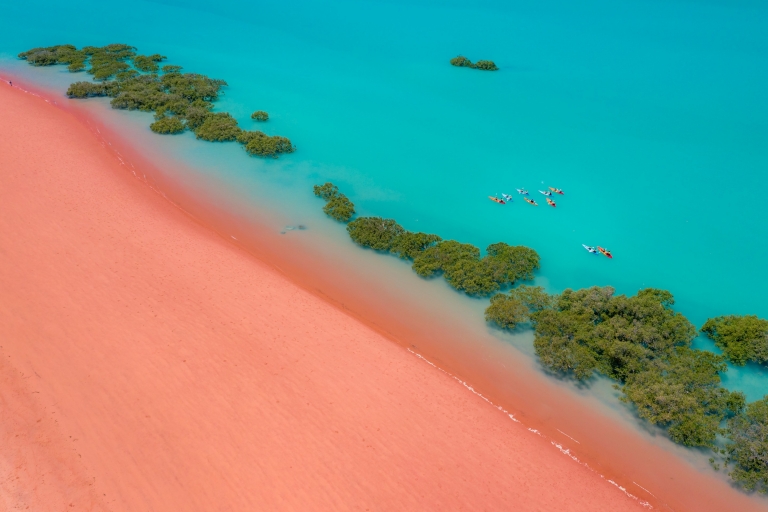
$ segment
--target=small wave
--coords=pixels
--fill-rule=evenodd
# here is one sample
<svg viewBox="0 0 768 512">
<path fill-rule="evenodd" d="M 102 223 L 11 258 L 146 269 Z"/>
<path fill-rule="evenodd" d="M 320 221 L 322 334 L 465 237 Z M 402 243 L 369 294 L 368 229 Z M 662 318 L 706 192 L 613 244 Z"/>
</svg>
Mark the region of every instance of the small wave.
<svg viewBox="0 0 768 512">
<path fill-rule="evenodd" d="M 635 500 L 642 506 L 649 509 L 655 508 L 651 504 L 628 492 L 626 488 L 620 485 L 614 481 L 606 478 L 577 457 L 567 448 L 553 440 L 550 440 L 551 444 L 557 448 L 560 452 L 579 464 L 593 472 L 597 473 L 600 477 L 616 487 L 628 497 Z M 489 399 L 477 391 L 469 384 L 458 377 L 439 367 L 423 356 L 410 348 L 407 348 L 408 351 L 423 361 L 456 380 L 473 393 L 494 407 L 508 415 L 511 420 L 524 426 L 514 415 L 499 405 L 495 404 Z M 546 437 L 538 430 L 530 427 L 526 427 L 528 431 L 532 432 L 541 437 Z M 557 428 L 556 430 L 579 444 L 577 440 L 566 434 Z M 633 483 L 651 495 L 655 497 L 651 492 L 637 484 L 634 480 Z"/>
</svg>

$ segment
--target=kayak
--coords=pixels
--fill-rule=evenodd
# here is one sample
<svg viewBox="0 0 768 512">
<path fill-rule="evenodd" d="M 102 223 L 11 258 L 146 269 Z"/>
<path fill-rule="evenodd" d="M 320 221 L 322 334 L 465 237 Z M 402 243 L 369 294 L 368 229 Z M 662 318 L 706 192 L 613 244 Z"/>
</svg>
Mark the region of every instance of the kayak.
<svg viewBox="0 0 768 512">
<path fill-rule="evenodd" d="M 536 202 L 533 200 L 526 197 L 524 199 L 526 202 L 535 206 L 538 206 Z"/>
<path fill-rule="evenodd" d="M 556 205 L 555 201 L 554 201 L 548 197 L 547 196 L 546 200 L 549 205 L 553 207 L 556 207 Z"/>
<path fill-rule="evenodd" d="M 496 202 L 496 203 L 504 205 L 505 203 L 505 201 L 496 197 L 492 196 L 488 196 L 488 198 L 492 201 Z"/>
<path fill-rule="evenodd" d="M 516 189 L 519 194 L 524 195 L 528 195 L 528 191 L 523 189 Z"/>
<path fill-rule="evenodd" d="M 560 189 L 553 187 L 549 187 L 549 189 L 553 192 L 557 194 L 564 195 L 564 192 Z"/>
<path fill-rule="evenodd" d="M 540 193 L 546 196 L 550 196 L 553 194 L 549 191 L 545 191 L 539 190 Z"/>
<path fill-rule="evenodd" d="M 588 246 L 584 244 L 581 245 L 589 252 L 593 254 L 598 254 L 598 250 L 594 247 Z"/>
<path fill-rule="evenodd" d="M 513 199 L 512 196 L 504 193 L 501 194 L 503 198 L 506 202 L 512 202 Z"/>
<path fill-rule="evenodd" d="M 613 258 L 611 253 L 609 250 L 598 246 L 597 248 L 600 253 L 607 257 L 611 259 Z"/>
</svg>

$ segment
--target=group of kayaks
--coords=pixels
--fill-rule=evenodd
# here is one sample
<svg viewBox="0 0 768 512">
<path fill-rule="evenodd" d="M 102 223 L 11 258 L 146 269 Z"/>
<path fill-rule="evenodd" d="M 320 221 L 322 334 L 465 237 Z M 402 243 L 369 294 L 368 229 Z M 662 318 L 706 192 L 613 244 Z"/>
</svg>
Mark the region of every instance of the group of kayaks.
<svg viewBox="0 0 768 512">
<path fill-rule="evenodd" d="M 593 254 L 601 254 L 605 256 L 610 259 L 614 258 L 611 253 L 608 249 L 598 246 L 594 247 L 583 244 L 584 249 Z"/>
<path fill-rule="evenodd" d="M 544 195 L 547 202 L 551 207 L 556 207 L 555 201 L 551 198 L 553 194 L 565 195 L 561 189 L 553 187 L 549 187 L 549 190 L 539 190 L 540 193 Z M 502 193 L 502 198 L 495 196 L 487 196 L 490 200 L 502 205 L 513 201 L 513 196 L 508 194 Z M 528 198 L 529 192 L 524 189 L 517 189 L 518 193 L 523 196 L 524 201 L 534 206 L 538 206 L 537 202 L 529 197 Z"/>
<path fill-rule="evenodd" d="M 561 189 L 553 187 L 548 187 L 548 190 L 539 190 L 539 193 L 545 196 L 545 199 L 550 206 L 556 207 L 556 203 L 552 198 L 553 194 L 565 195 Z M 594 247 L 582 244 L 585 250 L 593 254 L 601 254 L 610 259 L 614 258 L 609 250 L 600 246 Z M 495 203 L 503 205 L 513 200 L 513 196 L 505 193 L 502 193 L 500 198 L 496 196 L 488 196 L 489 199 Z M 518 194 L 522 195 L 525 202 L 534 206 L 538 206 L 537 202 L 529 197 L 529 192 L 524 189 L 516 189 Z"/>
</svg>

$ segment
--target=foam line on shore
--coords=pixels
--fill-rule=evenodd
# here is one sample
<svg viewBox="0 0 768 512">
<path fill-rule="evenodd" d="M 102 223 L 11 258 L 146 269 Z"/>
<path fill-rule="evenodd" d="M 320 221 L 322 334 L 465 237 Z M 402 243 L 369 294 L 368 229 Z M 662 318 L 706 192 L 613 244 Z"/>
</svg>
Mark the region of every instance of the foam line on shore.
<svg viewBox="0 0 768 512">
<path fill-rule="evenodd" d="M 436 365 L 420 354 L 408 348 L 408 351 L 423 361 L 454 379 L 460 383 L 471 392 L 492 406 L 510 417 L 514 422 L 519 423 L 524 427 L 526 426 L 518 420 L 508 411 L 501 406 L 493 403 L 490 399 L 484 396 L 465 381 Z M 587 464 L 571 453 L 569 449 L 565 447 L 553 440 L 550 440 L 551 445 L 555 446 L 560 452 L 579 464 L 598 474 L 602 478 L 605 480 L 605 476 L 596 471 Z M 606 480 L 616 487 L 628 497 L 637 501 L 641 505 L 649 509 L 653 509 L 653 506 L 649 503 L 628 492 L 626 488 L 607 478 Z M 527 427 L 528 431 L 536 434 L 541 437 L 546 438 L 540 431 Z M 558 428 L 557 430 L 562 433 Z"/>
</svg>

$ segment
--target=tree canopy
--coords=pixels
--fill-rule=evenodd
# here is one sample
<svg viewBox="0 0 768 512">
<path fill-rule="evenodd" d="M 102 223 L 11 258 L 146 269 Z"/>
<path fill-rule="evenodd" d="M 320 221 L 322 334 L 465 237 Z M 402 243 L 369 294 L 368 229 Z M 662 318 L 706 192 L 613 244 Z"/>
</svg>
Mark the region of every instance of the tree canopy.
<svg viewBox="0 0 768 512">
<path fill-rule="evenodd" d="M 736 416 L 729 421 L 726 436 L 729 442 L 724 451 L 726 455 L 725 461 L 726 467 L 732 468 L 729 473 L 730 477 L 748 491 L 756 490 L 761 493 L 768 491 L 768 395 L 761 400 L 748 404 L 743 414 Z"/>
<path fill-rule="evenodd" d="M 708 319 L 701 329 L 723 352 L 726 357 L 733 363 L 740 366 L 744 365 L 749 361 L 765 364 L 768 360 L 768 320 L 761 319 L 753 315 L 742 316 L 730 315 Z"/>
<path fill-rule="evenodd" d="M 162 134 L 177 134 L 183 132 L 185 128 L 181 120 L 175 116 L 170 116 L 168 117 L 162 117 L 150 125 L 150 129 L 154 132 Z"/>
<path fill-rule="evenodd" d="M 721 421 L 740 413 L 745 401 L 743 393 L 733 393 L 720 386 L 720 373 L 726 370 L 723 357 L 709 352 L 690 349 L 690 345 L 697 331 L 684 316 L 672 310 L 674 299 L 668 291 L 644 288 L 634 297 L 614 296 L 614 289 L 594 287 L 577 291 L 566 290 L 554 300 L 553 307 L 547 307 L 531 315 L 535 330 L 534 348 L 543 365 L 553 371 L 584 380 L 599 372 L 622 383 L 622 400 L 633 405 L 641 418 L 667 428 L 672 439 L 688 446 L 711 446 L 719 433 Z"/>
<path fill-rule="evenodd" d="M 340 193 L 338 187 L 332 183 L 327 182 L 322 185 L 314 185 L 313 190 L 314 194 L 326 201 L 323 211 L 328 215 L 338 221 L 343 222 L 349 222 L 351 218 L 356 214 L 354 205 L 345 195 Z"/>
<path fill-rule="evenodd" d="M 257 111 L 253 112 L 251 115 L 251 119 L 255 120 L 256 121 L 262 121 L 260 122 L 266 121 L 270 118 L 267 112 L 260 110 Z"/>
<path fill-rule="evenodd" d="M 450 64 L 457 67 L 466 67 L 474 69 L 491 71 L 495 71 L 499 69 L 492 60 L 479 60 L 475 63 L 472 63 L 469 59 L 465 57 L 460 55 L 451 59 Z"/>
<path fill-rule="evenodd" d="M 491 297 L 489 306 L 485 311 L 485 318 L 487 322 L 493 323 L 504 329 L 514 329 L 520 324 L 530 322 L 530 314 L 553 306 L 553 297 L 546 293 L 542 287 L 536 286 L 521 285 L 511 290 L 508 294 L 500 293 L 495 294 Z"/>
<path fill-rule="evenodd" d="M 88 46 L 78 50 L 73 44 L 31 49 L 18 55 L 33 66 L 45 66 L 57 64 L 68 64 L 71 72 L 84 70 L 93 76 L 95 82 L 81 81 L 71 84 L 66 92 L 69 97 L 80 99 L 101 96 L 112 97 L 111 106 L 116 109 L 137 110 L 155 113 L 155 120 L 150 126 L 153 132 L 164 134 L 180 133 L 188 129 L 194 132 L 198 139 L 217 142 L 239 141 L 250 156 L 277 157 L 281 154 L 294 152 L 295 147 L 288 138 L 280 136 L 270 136 L 259 131 L 244 132 L 233 117 L 225 112 L 213 112 L 213 102 L 218 99 L 227 82 L 194 73 L 181 73 L 182 67 L 174 65 L 158 65 L 167 58 L 161 54 L 137 55 L 136 48 L 123 44 L 112 44 L 101 47 Z"/>
<path fill-rule="evenodd" d="M 379 217 L 361 217 L 349 223 L 347 228 L 350 238 L 359 245 L 381 251 L 390 251 L 396 238 L 405 232 L 404 228 L 393 220 Z"/>
<path fill-rule="evenodd" d="M 473 296 L 487 296 L 503 287 L 514 285 L 515 281 L 532 279 L 534 270 L 539 269 L 539 255 L 530 248 L 499 243 L 488 246 L 486 256 L 481 259 L 479 247 L 450 240 L 439 242 L 428 247 L 414 258 L 413 270 L 422 277 L 429 277 L 441 273 L 452 287 Z"/>
</svg>

